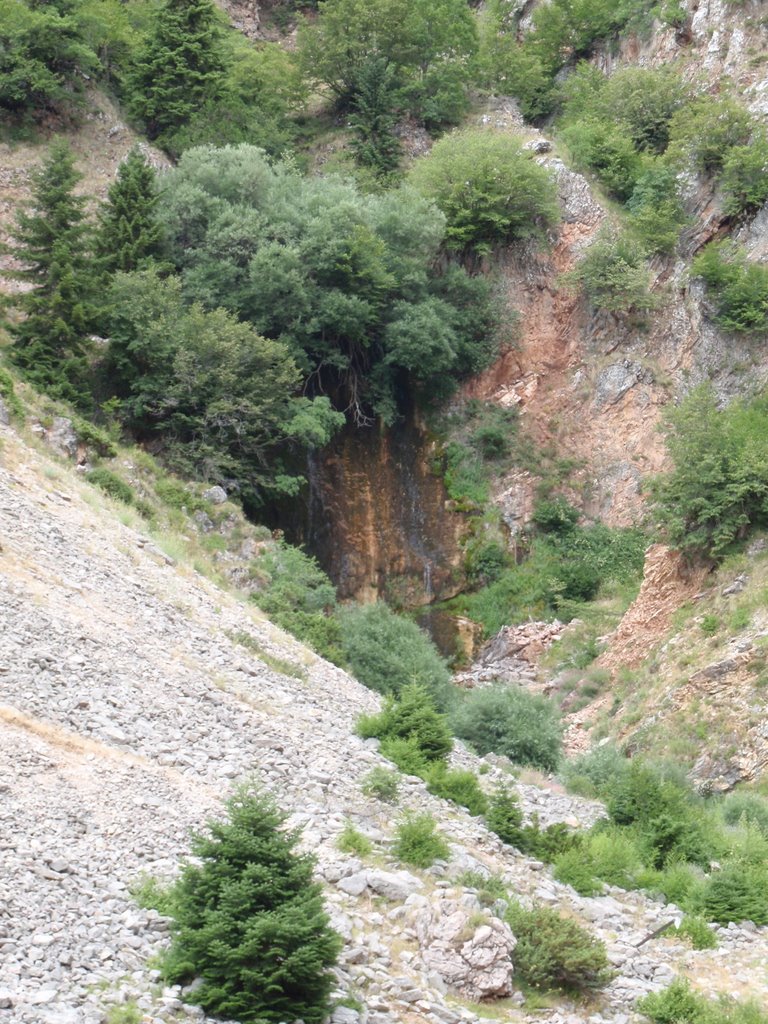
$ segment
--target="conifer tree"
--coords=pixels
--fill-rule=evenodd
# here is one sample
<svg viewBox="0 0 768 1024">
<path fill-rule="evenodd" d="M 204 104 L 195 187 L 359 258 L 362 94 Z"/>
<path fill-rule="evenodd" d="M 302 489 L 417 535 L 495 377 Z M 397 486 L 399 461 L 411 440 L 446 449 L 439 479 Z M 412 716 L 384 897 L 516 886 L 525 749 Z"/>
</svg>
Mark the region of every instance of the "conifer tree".
<svg viewBox="0 0 768 1024">
<path fill-rule="evenodd" d="M 107 273 L 135 271 L 147 261 L 160 255 L 162 233 L 155 212 L 157 202 L 154 171 L 138 148 L 134 148 L 119 168 L 116 179 L 109 189 L 107 202 L 101 214 L 96 249 L 103 268 Z"/>
<path fill-rule="evenodd" d="M 218 98 L 224 86 L 226 64 L 216 9 L 212 0 L 167 0 L 157 14 L 152 31 L 136 62 L 130 82 L 132 112 L 145 123 L 147 134 L 154 139 L 181 127 L 207 102 Z"/>
<path fill-rule="evenodd" d="M 334 964 L 342 942 L 330 927 L 323 906 L 320 885 L 312 880 L 313 857 L 295 852 L 299 832 L 282 830 L 285 816 L 269 797 L 251 785 L 240 787 L 228 804 L 228 820 L 209 822 L 209 835 L 195 835 L 191 850 L 200 863 L 188 863 L 172 892 L 174 938 L 164 971 L 171 980 L 203 979 L 194 999 L 209 1013 L 246 1024 L 302 1020 L 307 1024 L 319 1024 L 329 1014 L 328 1000 L 333 980 L 327 969 Z"/>
<path fill-rule="evenodd" d="M 82 404 L 86 401 L 86 339 L 93 313 L 89 300 L 91 281 L 87 259 L 87 227 L 84 220 L 84 198 L 74 195 L 74 188 L 81 177 L 75 168 L 73 154 L 64 141 L 54 143 L 40 169 L 33 174 L 32 211 L 18 214 L 15 242 L 9 249 L 22 266 L 13 275 L 32 286 L 13 301 L 24 317 L 8 326 L 14 341 L 13 358 L 33 383 L 52 394 Z"/>
<path fill-rule="evenodd" d="M 358 160 L 362 165 L 371 167 L 379 177 L 388 174 L 397 168 L 401 149 L 400 144 L 393 131 L 395 126 L 396 78 L 393 66 L 382 56 L 374 55 L 363 64 L 357 76 L 353 103 L 354 111 L 348 123 L 355 133 L 354 148 Z"/>
</svg>

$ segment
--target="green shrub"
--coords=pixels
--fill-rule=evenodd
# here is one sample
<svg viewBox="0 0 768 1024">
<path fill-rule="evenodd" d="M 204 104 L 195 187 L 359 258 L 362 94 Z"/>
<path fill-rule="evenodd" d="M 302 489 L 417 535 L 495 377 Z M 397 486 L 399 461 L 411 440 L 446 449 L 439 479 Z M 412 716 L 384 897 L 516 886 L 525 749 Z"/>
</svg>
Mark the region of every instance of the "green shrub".
<svg viewBox="0 0 768 1024">
<path fill-rule="evenodd" d="M 450 848 L 436 830 L 434 819 L 429 815 L 409 815 L 397 826 L 395 843 L 392 850 L 393 854 L 398 860 L 416 867 L 425 868 L 429 867 L 437 860 L 447 860 L 450 855 Z"/>
<path fill-rule="evenodd" d="M 751 866 L 736 863 L 727 864 L 708 879 L 702 897 L 702 910 L 707 919 L 722 924 L 748 920 L 757 925 L 768 924 L 768 872 Z"/>
<path fill-rule="evenodd" d="M 382 694 L 399 694 L 406 685 L 416 684 L 426 688 L 439 708 L 445 709 L 450 702 L 452 690 L 450 673 L 445 662 L 426 633 L 411 621 L 396 614 L 384 603 L 359 605 L 344 611 L 340 618 L 342 650 L 349 669 L 361 683 Z"/>
<path fill-rule="evenodd" d="M 471 691 L 455 712 L 452 719 L 456 735 L 465 740 L 482 756 L 490 752 L 506 756 L 515 763 L 537 767 L 547 771 L 555 770 L 559 762 L 561 746 L 561 727 L 554 704 L 541 696 L 533 695 L 518 687 L 498 685 Z"/>
<path fill-rule="evenodd" d="M 363 781 L 362 790 L 365 795 L 372 796 L 389 803 L 396 803 L 399 795 L 399 777 L 398 773 L 376 765 L 367 775 Z"/>
<path fill-rule="evenodd" d="M 478 899 L 483 906 L 488 907 L 500 900 L 509 901 L 509 896 L 506 884 L 499 875 L 489 874 L 484 874 L 478 871 L 467 871 L 457 878 L 457 882 L 464 887 L 476 889 Z"/>
<path fill-rule="evenodd" d="M 718 947 L 717 935 L 707 921 L 700 917 L 693 915 L 686 915 L 678 927 L 674 929 L 674 934 L 688 940 L 693 949 L 697 950 L 714 949 Z"/>
<path fill-rule="evenodd" d="M 186 487 L 180 481 L 167 477 L 158 479 L 154 484 L 154 490 L 160 500 L 169 507 L 176 509 L 185 509 L 190 513 L 205 507 L 205 502 L 198 498 Z"/>
<path fill-rule="evenodd" d="M 694 993 L 690 988 L 687 980 L 677 979 L 663 992 L 649 994 L 638 1001 L 637 1009 L 656 1024 L 703 1024 L 710 1019 L 708 1010 L 708 1001 L 703 997 Z"/>
<path fill-rule="evenodd" d="M 89 421 L 76 416 L 73 420 L 73 427 L 79 442 L 91 448 L 101 457 L 111 458 L 116 456 L 118 450 L 116 444 L 104 429 Z"/>
<path fill-rule="evenodd" d="M 601 892 L 603 887 L 595 876 L 590 858 L 586 857 L 582 849 L 574 849 L 561 854 L 554 860 L 554 877 L 563 884 L 569 885 L 581 895 L 588 897 L 596 895 Z"/>
<path fill-rule="evenodd" d="M 537 527 L 544 532 L 560 535 L 569 534 L 575 527 L 581 515 L 580 511 L 573 506 L 564 497 L 558 496 L 550 499 L 543 499 L 536 502 L 531 518 Z"/>
<path fill-rule="evenodd" d="M 611 787 L 615 784 L 629 771 L 630 761 L 611 744 L 605 742 L 584 754 L 565 761 L 562 766 L 561 773 L 566 786 L 571 790 L 576 780 L 583 780 L 587 785 L 582 787 L 582 795 L 605 797 Z"/>
<path fill-rule="evenodd" d="M 333 584 L 314 559 L 297 548 L 281 543 L 263 553 L 253 564 L 254 572 L 266 579 L 265 587 L 253 594 L 252 599 L 273 621 L 326 657 L 337 662 L 341 660 L 339 623 L 336 614 L 336 593 Z"/>
<path fill-rule="evenodd" d="M 419 744 L 417 737 L 413 736 L 405 738 L 389 736 L 382 738 L 380 746 L 380 753 L 395 764 L 402 773 L 409 775 L 423 777 L 427 774 L 430 764 Z"/>
<path fill-rule="evenodd" d="M 155 877 L 148 875 L 142 875 L 135 883 L 129 886 L 129 891 L 136 902 L 142 909 L 152 909 L 164 916 L 172 916 L 173 910 L 173 887 L 160 883 Z"/>
<path fill-rule="evenodd" d="M 11 416 L 18 419 L 22 419 L 24 414 L 23 407 L 18 397 L 15 393 L 15 388 L 13 379 L 9 373 L 0 366 L 0 398 L 5 404 Z"/>
<path fill-rule="evenodd" d="M 337 847 L 341 852 L 364 857 L 370 854 L 373 848 L 369 839 L 353 826 L 351 822 L 346 822 L 343 830 L 340 834 L 337 840 Z"/>
<path fill-rule="evenodd" d="M 633 140 L 627 131 L 621 127 L 604 121 L 591 119 L 578 122 L 566 128 L 562 133 L 563 139 L 570 150 L 576 165 L 582 169 L 592 171 L 609 193 L 622 202 L 626 202 L 632 194 L 645 166 L 643 158 L 636 150 Z"/>
<path fill-rule="evenodd" d="M 736 825 L 744 822 L 753 824 L 768 838 L 768 800 L 756 793 L 740 790 L 736 790 L 725 797 L 722 806 L 722 816 L 725 823 L 729 825 Z"/>
<path fill-rule="evenodd" d="M 130 505 L 134 503 L 134 493 L 132 488 L 113 472 L 103 467 L 98 467 L 86 473 L 85 479 L 115 499 Z"/>
<path fill-rule="evenodd" d="M 450 800 L 466 809 L 475 816 L 484 814 L 488 807 L 488 799 L 480 786 L 476 775 L 472 771 L 458 769 L 448 770 L 443 762 L 438 762 L 431 767 L 426 776 L 427 785 L 430 792 L 437 796 Z"/>
<path fill-rule="evenodd" d="M 391 696 L 386 699 L 382 711 L 376 715 L 360 717 L 356 731 L 364 738 L 378 738 L 382 743 L 382 752 L 386 744 L 396 740 L 411 744 L 411 748 L 426 761 L 439 761 L 444 759 L 453 747 L 452 737 L 445 718 L 436 710 L 433 698 L 424 687 L 412 684 L 403 688 L 398 697 Z"/>
<path fill-rule="evenodd" d="M 607 827 L 602 821 L 592 831 L 586 843 L 585 858 L 589 860 L 596 877 L 607 884 L 629 889 L 636 885 L 636 880 L 642 869 L 642 851 L 629 830 Z"/>
<path fill-rule="evenodd" d="M 581 833 L 572 830 L 562 822 L 553 823 L 543 829 L 539 825 L 538 817 L 534 815 L 531 824 L 524 826 L 518 847 L 522 852 L 527 853 L 543 861 L 552 863 L 565 853 L 581 848 L 583 844 L 583 837 Z"/>
<path fill-rule="evenodd" d="M 580 284 L 591 305 L 597 309 L 613 312 L 645 311 L 653 308 L 656 303 L 649 290 L 651 277 L 644 250 L 628 235 L 617 234 L 609 229 L 602 229 L 571 275 L 571 279 Z"/>
<path fill-rule="evenodd" d="M 724 160 L 720 183 L 725 198 L 723 211 L 730 216 L 750 215 L 756 213 L 768 199 L 768 137 L 762 133 L 747 145 L 733 147 L 728 152 Z"/>
<path fill-rule="evenodd" d="M 548 171 L 534 162 L 530 154 L 525 152 L 518 141 L 506 133 L 495 133 L 484 130 L 467 130 L 446 136 L 435 144 L 430 153 L 415 164 L 410 175 L 410 181 L 419 193 L 434 200 L 447 218 L 446 243 L 459 251 L 470 247 L 479 252 L 489 252 L 495 245 L 541 234 L 557 222 L 559 216 L 554 183 Z"/>
<path fill-rule="evenodd" d="M 664 163 L 656 162 L 641 174 L 627 203 L 629 213 L 628 222 L 631 234 L 639 240 L 641 247 L 650 253 L 670 254 L 674 250 L 682 228 L 688 220 L 680 196 L 680 188 L 674 169 Z"/>
<path fill-rule="evenodd" d="M 519 848 L 522 829 L 523 816 L 516 796 L 506 788 L 501 788 L 492 795 L 486 815 L 486 825 L 491 830 L 505 843 Z"/>
<path fill-rule="evenodd" d="M 692 263 L 691 273 L 702 278 L 714 296 L 717 308 L 715 320 L 724 329 L 741 333 L 762 333 L 768 330 L 768 267 L 750 261 L 743 250 L 728 242 L 709 244 Z"/>
<path fill-rule="evenodd" d="M 173 938 L 163 968 L 166 978 L 175 983 L 185 983 L 197 977 L 204 979 L 193 998 L 208 1014 L 252 1022 L 277 1023 L 300 1016 L 308 1024 L 320 1024 L 330 1012 L 329 999 L 334 980 L 329 971 L 341 949 L 341 939 L 330 929 L 319 884 L 312 880 L 313 858 L 295 851 L 299 832 L 282 830 L 285 818 L 270 798 L 249 784 L 239 788 L 227 804 L 227 819 L 209 822 L 208 834 L 193 837 L 192 852 L 196 861 L 187 863 L 173 890 L 174 917 Z"/>
<path fill-rule="evenodd" d="M 612 976 L 604 944 L 572 920 L 562 917 L 554 910 L 542 907 L 527 911 L 517 905 L 512 905 L 507 914 L 507 920 L 518 941 L 515 952 L 515 968 L 525 983 L 542 991 L 557 990 L 567 992 L 584 991 L 603 987 Z"/>
<path fill-rule="evenodd" d="M 669 131 L 670 141 L 669 152 L 673 159 L 685 165 L 692 165 L 697 171 L 707 174 L 715 173 L 721 169 L 729 153 L 734 147 L 746 145 L 749 141 L 752 129 L 752 117 L 744 106 L 728 97 L 718 97 L 703 95 L 678 110 L 672 118 Z"/>
</svg>

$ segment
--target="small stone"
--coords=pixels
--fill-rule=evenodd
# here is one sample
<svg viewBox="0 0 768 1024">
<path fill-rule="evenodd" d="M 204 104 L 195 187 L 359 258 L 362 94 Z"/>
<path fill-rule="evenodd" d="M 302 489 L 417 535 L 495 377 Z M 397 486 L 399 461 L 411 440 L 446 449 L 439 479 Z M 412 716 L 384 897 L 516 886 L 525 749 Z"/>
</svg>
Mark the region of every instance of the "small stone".
<svg viewBox="0 0 768 1024">
<path fill-rule="evenodd" d="M 203 499 L 210 502 L 215 505 L 219 505 L 225 503 L 227 500 L 227 493 L 220 485 L 214 485 L 203 492 Z"/>
</svg>

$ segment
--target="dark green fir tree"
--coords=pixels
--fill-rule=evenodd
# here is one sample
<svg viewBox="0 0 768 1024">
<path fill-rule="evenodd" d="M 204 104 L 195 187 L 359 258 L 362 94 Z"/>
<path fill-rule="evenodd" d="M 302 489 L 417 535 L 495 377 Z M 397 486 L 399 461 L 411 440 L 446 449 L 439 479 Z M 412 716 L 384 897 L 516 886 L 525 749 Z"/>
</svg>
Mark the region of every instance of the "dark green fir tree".
<svg viewBox="0 0 768 1024">
<path fill-rule="evenodd" d="M 167 0 L 157 13 L 148 38 L 137 58 L 129 84 L 131 112 L 144 123 L 148 136 L 153 139 L 170 134 L 187 123 L 204 104 L 218 98 L 224 86 L 226 64 L 217 10 L 212 0 Z"/>
<path fill-rule="evenodd" d="M 107 202 L 101 213 L 96 243 L 96 251 L 103 270 L 109 274 L 135 271 L 152 259 L 160 258 L 162 234 L 156 214 L 157 197 L 154 170 L 136 146 L 120 166 L 115 180 L 109 189 Z"/>
<path fill-rule="evenodd" d="M 401 151 L 400 143 L 394 133 L 396 100 L 396 82 L 394 69 L 382 55 L 371 55 L 362 66 L 356 78 L 352 114 L 348 122 L 354 133 L 353 146 L 358 163 L 373 169 L 377 176 L 384 177 L 397 169 Z"/>
<path fill-rule="evenodd" d="M 7 247 L 21 266 L 13 275 L 30 287 L 13 298 L 13 304 L 20 315 L 7 325 L 13 340 L 12 358 L 29 379 L 42 390 L 80 405 L 88 405 L 87 368 L 87 336 L 92 325 L 93 311 L 90 301 L 93 279 L 87 248 L 87 226 L 84 219 L 84 198 L 75 195 L 74 188 L 81 177 L 75 168 L 73 154 L 65 142 L 60 141 L 53 144 L 43 164 L 33 175 L 31 210 L 18 214 L 14 244 Z"/>
<path fill-rule="evenodd" d="M 165 975 L 175 981 L 203 980 L 194 997 L 207 1013 L 246 1024 L 302 1020 L 307 1024 L 320 1024 L 329 1012 L 329 996 L 334 980 L 328 969 L 335 963 L 342 941 L 330 927 L 323 905 L 321 887 L 312 877 L 313 857 L 295 851 L 299 833 L 284 830 L 285 816 L 268 796 L 252 786 L 240 787 L 228 804 L 228 820 L 209 822 L 209 835 L 195 837 L 191 848 L 197 862 L 188 863 L 172 891 L 174 936 L 166 963 Z"/>
</svg>

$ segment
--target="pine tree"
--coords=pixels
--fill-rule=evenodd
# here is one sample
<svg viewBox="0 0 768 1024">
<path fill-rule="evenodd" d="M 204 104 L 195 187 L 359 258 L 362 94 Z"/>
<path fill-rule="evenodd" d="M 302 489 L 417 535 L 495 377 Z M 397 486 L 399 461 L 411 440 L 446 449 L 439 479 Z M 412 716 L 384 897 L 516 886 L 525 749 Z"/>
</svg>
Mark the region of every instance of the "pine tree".
<svg viewBox="0 0 768 1024">
<path fill-rule="evenodd" d="M 134 148 L 119 168 L 116 179 L 109 189 L 107 202 L 101 214 L 96 246 L 97 254 L 106 273 L 135 271 L 147 261 L 160 255 L 162 232 L 155 213 L 157 201 L 154 171 L 138 148 Z"/>
<path fill-rule="evenodd" d="M 394 69 L 383 56 L 374 55 L 366 60 L 357 75 L 353 102 L 354 112 L 348 122 L 355 134 L 353 145 L 359 163 L 372 168 L 378 176 L 383 176 L 397 169 L 401 150 L 400 144 L 393 131 L 396 123 L 394 111 L 396 100 L 396 83 Z"/>
<path fill-rule="evenodd" d="M 74 188 L 81 177 L 75 168 L 73 155 L 66 142 L 55 142 L 39 171 L 33 174 L 32 211 L 18 214 L 15 242 L 9 250 L 22 266 L 13 276 L 31 285 L 30 290 L 20 294 L 13 302 L 24 317 L 8 326 L 14 340 L 13 359 L 33 383 L 52 394 L 81 404 L 87 403 L 86 374 L 86 339 L 93 313 L 89 300 L 91 285 L 87 256 L 87 227 L 84 220 L 84 198 L 74 195 Z"/>
<path fill-rule="evenodd" d="M 133 113 L 144 122 L 149 138 L 157 138 L 182 126 L 207 102 L 218 98 L 223 89 L 226 65 L 216 8 L 212 0 L 167 0 L 156 16 L 152 32 L 136 62 L 130 81 L 130 107 Z"/>
<path fill-rule="evenodd" d="M 166 975 L 177 982 L 202 977 L 203 985 L 195 991 L 195 1000 L 209 1013 L 242 1022 L 282 1022 L 300 1019 L 309 1024 L 320 1024 L 329 1011 L 328 1000 L 333 980 L 327 969 L 334 964 L 342 943 L 330 927 L 323 906 L 320 885 L 312 880 L 313 857 L 295 852 L 299 832 L 281 830 L 286 817 L 268 796 L 249 785 L 239 788 L 227 805 L 229 820 L 209 822 L 209 835 L 195 835 L 191 850 L 200 863 L 188 863 L 173 890 L 174 939 L 166 963 Z"/>
</svg>

